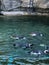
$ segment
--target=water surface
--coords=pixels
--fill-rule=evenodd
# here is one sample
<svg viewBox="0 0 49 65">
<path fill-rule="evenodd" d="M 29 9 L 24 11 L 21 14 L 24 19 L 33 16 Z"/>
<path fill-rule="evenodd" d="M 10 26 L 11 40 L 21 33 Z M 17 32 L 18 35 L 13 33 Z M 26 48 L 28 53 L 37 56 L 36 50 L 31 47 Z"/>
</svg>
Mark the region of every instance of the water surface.
<svg viewBox="0 0 49 65">
<path fill-rule="evenodd" d="M 17 16 L 19 17 L 15 16 L 14 17 L 2 16 L 4 17 L 0 17 L 0 64 L 3 65 L 49 65 L 49 54 L 43 55 L 45 54 L 43 54 L 39 56 L 32 55 L 28 53 L 29 51 L 34 50 L 41 50 L 43 52 L 45 48 L 46 44 L 48 47 L 49 43 L 49 17 L 46 17 L 42 16 L 44 17 L 40 16 L 42 17 L 36 16 Z M 35 44 L 34 48 L 33 46 L 31 50 L 30 48 L 28 49 L 20 48 L 19 45 L 16 49 L 13 45 L 14 43 L 17 44 L 21 43 L 22 44 L 30 43 L 31 44 Z M 22 36 L 26 37 L 26 39 L 22 39 L 16 40 L 17 39 L 13 39 L 10 37 L 14 35 L 15 36 Z M 38 35 L 34 37 L 30 36 L 30 35 L 32 32 L 35 33 L 39 34 Z M 42 36 L 39 35 L 42 34 Z"/>
</svg>

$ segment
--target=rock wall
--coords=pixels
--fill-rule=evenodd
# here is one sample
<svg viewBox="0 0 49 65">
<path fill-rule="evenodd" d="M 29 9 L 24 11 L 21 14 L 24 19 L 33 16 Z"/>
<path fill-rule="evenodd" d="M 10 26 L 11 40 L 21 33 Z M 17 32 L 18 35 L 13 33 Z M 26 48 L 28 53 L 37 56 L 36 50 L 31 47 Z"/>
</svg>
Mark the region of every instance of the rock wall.
<svg viewBox="0 0 49 65">
<path fill-rule="evenodd" d="M 28 5 L 30 1 L 34 2 L 33 3 L 33 6 L 43 8 L 49 8 L 49 0 L 26 0 L 22 0 L 24 5 L 25 6 L 26 6 L 25 3 Z"/>
<path fill-rule="evenodd" d="M 33 1 L 36 7 L 45 8 L 49 8 L 49 0 L 35 0 Z"/>
<path fill-rule="evenodd" d="M 1 0 L 2 2 L 2 7 L 0 7 L 4 10 L 7 10 L 14 9 L 20 6 L 25 7 L 30 7 L 28 6 L 32 7 L 32 5 L 36 7 L 45 8 L 49 8 L 49 0 Z"/>
<path fill-rule="evenodd" d="M 4 10 L 8 10 L 18 8 L 16 7 L 20 6 L 20 1 L 18 0 L 3 0 L 2 3 L 2 9 Z"/>
<path fill-rule="evenodd" d="M 33 5 L 36 7 L 45 8 L 49 8 L 49 0 L 31 0 L 33 1 Z M 28 2 L 29 4 L 30 0 L 23 0 L 24 2 Z"/>
</svg>

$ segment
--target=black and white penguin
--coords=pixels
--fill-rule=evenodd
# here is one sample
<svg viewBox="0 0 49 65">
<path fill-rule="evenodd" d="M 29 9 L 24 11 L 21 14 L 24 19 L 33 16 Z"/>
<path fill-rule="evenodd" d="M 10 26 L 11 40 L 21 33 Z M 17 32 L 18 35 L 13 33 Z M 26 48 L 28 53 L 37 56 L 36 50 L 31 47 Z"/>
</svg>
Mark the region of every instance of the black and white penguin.
<svg viewBox="0 0 49 65">
<path fill-rule="evenodd" d="M 36 55 L 41 55 L 41 52 L 40 51 L 36 52 L 33 52 L 32 50 L 31 55 L 35 55 L 38 56 Z"/>
<path fill-rule="evenodd" d="M 49 54 L 49 47 L 46 47 L 46 49 L 44 51 L 45 54 Z"/>
<path fill-rule="evenodd" d="M 28 34 L 33 37 L 39 36 L 42 37 L 44 35 L 42 33 L 34 32 L 30 33 L 32 34 Z"/>
<path fill-rule="evenodd" d="M 42 54 L 41 51 L 37 50 L 38 51 L 33 51 L 27 52 L 31 55 L 38 56 Z"/>
<path fill-rule="evenodd" d="M 10 38 L 17 40 L 21 40 L 21 39 L 25 40 L 27 38 L 23 36 L 10 36 Z"/>
<path fill-rule="evenodd" d="M 13 45 L 15 48 L 19 47 L 20 49 L 20 47 L 25 49 L 30 48 L 31 48 L 35 45 L 34 44 L 24 43 L 15 43 Z"/>
</svg>

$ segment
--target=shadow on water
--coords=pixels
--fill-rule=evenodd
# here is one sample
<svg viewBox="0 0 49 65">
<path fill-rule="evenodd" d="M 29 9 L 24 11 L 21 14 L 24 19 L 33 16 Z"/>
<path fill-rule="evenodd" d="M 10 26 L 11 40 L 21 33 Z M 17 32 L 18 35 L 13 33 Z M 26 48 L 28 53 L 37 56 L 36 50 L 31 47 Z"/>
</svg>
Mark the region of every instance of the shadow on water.
<svg viewBox="0 0 49 65">
<path fill-rule="evenodd" d="M 13 17 L 8 16 L 10 17 L 6 16 L 0 17 L 1 20 L 4 20 L 6 17 L 6 20 L 16 21 L 16 19 L 18 23 L 20 21 L 23 22 L 29 22 L 29 21 L 35 24 L 38 23 L 36 24 L 41 23 L 47 25 L 49 25 L 49 16 L 32 16 L 28 15 L 30 16 L 11 16 Z M 14 18 L 14 19 L 13 20 L 13 18 Z"/>
<path fill-rule="evenodd" d="M 1 19 L 4 23 L 3 19 L 4 20 L 8 21 L 8 20 L 15 21 L 17 20 L 17 22 L 21 21 L 22 22 L 29 22 L 29 21 L 36 24 L 37 23 L 41 23 L 47 25 L 49 25 L 49 16 L 32 16 L 28 15 L 30 16 L 0 16 L 0 21 Z M 13 20 L 13 18 L 14 18 L 14 19 Z M 11 21 L 9 21 L 9 22 L 10 22 Z"/>
</svg>

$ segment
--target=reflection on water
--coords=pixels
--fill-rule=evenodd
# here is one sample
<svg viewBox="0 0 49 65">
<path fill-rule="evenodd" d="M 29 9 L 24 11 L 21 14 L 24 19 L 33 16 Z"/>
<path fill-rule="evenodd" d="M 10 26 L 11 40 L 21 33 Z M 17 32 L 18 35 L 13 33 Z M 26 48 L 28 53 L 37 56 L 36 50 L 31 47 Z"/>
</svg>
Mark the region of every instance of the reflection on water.
<svg viewBox="0 0 49 65">
<path fill-rule="evenodd" d="M 0 17 L 0 64 L 3 65 L 7 65 L 5 64 L 10 65 L 41 65 L 39 64 L 44 65 L 49 65 L 49 54 L 44 54 L 44 52 L 43 51 L 47 48 L 45 47 L 49 45 L 49 26 L 48 19 L 49 21 L 48 17 L 38 17 L 24 16 L 25 17 L 22 16 L 20 17 Z M 31 54 L 32 51 L 38 52 L 36 51 L 41 51 L 41 54 L 35 55 Z M 13 45 L 14 44 L 16 45 Z"/>
</svg>

